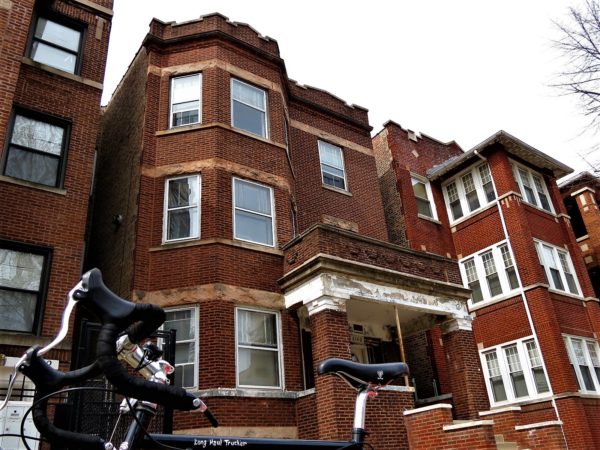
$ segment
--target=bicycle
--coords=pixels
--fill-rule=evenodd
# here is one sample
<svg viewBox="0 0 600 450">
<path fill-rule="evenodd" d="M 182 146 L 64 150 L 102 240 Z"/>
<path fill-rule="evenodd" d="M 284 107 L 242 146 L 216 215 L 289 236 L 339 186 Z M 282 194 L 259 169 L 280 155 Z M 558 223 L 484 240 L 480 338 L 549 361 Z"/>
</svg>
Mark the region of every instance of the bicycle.
<svg viewBox="0 0 600 450">
<path fill-rule="evenodd" d="M 59 428 L 49 421 L 47 411 L 49 398 L 62 392 L 69 391 L 65 387 L 77 384 L 102 374 L 124 398 L 120 408 L 122 413 L 130 412 L 133 417 L 118 450 L 151 449 L 196 449 L 232 447 L 242 447 L 247 450 L 262 449 L 346 449 L 361 450 L 371 445 L 365 442 L 365 419 L 367 399 L 376 396 L 378 391 L 392 382 L 409 374 L 406 363 L 364 364 L 334 358 L 323 361 L 318 368 L 319 375 L 336 374 L 357 391 L 351 441 L 339 441 L 153 434 L 145 431 L 157 410 L 157 404 L 168 405 L 178 410 L 203 412 L 213 427 L 218 427 L 218 422 L 203 401 L 184 389 L 170 385 L 168 376 L 175 368 L 161 358 L 161 354 L 153 344 L 142 348 L 139 344 L 161 326 L 165 319 L 165 312 L 156 305 L 133 303 L 118 296 L 107 288 L 98 269 L 92 269 L 83 275 L 79 283 L 69 292 L 59 332 L 54 340 L 43 348 L 36 346 L 28 349 L 15 365 L 6 398 L 0 406 L 0 410 L 7 406 L 18 371 L 28 378 L 37 386 L 32 407 L 34 423 L 41 435 L 51 444 L 60 448 L 106 450 L 117 449 L 111 442 L 98 436 L 85 434 Z M 68 372 L 61 372 L 49 366 L 42 356 L 61 342 L 68 333 L 69 321 L 72 312 L 79 303 L 99 318 L 102 324 L 96 347 L 96 360 L 88 366 Z M 119 361 L 125 361 L 146 379 L 132 376 Z"/>
</svg>

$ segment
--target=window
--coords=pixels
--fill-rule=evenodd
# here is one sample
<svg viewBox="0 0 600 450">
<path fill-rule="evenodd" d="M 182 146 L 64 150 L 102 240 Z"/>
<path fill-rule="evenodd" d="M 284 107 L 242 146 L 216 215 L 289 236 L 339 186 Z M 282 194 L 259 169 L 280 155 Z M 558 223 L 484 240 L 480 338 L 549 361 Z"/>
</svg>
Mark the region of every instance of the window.
<svg viewBox="0 0 600 450">
<path fill-rule="evenodd" d="M 550 212 L 554 212 L 547 189 L 546 185 L 541 175 L 523 166 L 513 163 L 513 169 L 514 175 L 522 195 L 525 202 Z"/>
<path fill-rule="evenodd" d="M 413 189 L 417 205 L 418 214 L 435 219 L 437 219 L 437 216 L 429 181 L 413 175 L 411 178 Z"/>
<path fill-rule="evenodd" d="M 7 176 L 48 186 L 55 187 L 62 185 L 68 129 L 66 124 L 51 118 L 32 113 L 18 112 L 14 116 L 10 138 L 3 173 Z"/>
<path fill-rule="evenodd" d="M 445 184 L 444 192 L 451 221 L 455 221 L 463 217 L 466 213 L 474 213 L 495 200 L 496 196 L 494 189 L 490 170 L 487 163 L 478 166 L 456 177 Z"/>
<path fill-rule="evenodd" d="M 279 313 L 259 310 L 236 308 L 237 350 L 237 386 L 281 388 L 279 328 Z"/>
<path fill-rule="evenodd" d="M 4 330 L 33 333 L 38 327 L 41 305 L 44 299 L 50 253 L 48 249 L 36 249 L 21 245 L 0 242 L 0 329 Z"/>
<path fill-rule="evenodd" d="M 167 330 L 176 330 L 175 374 L 175 385 L 184 388 L 198 387 L 198 329 L 197 308 L 187 308 L 185 309 L 178 309 L 166 310 L 166 319 L 162 329 Z"/>
<path fill-rule="evenodd" d="M 200 175 L 189 176 L 167 179 L 165 183 L 165 212 L 163 229 L 164 231 L 163 239 L 165 242 L 197 238 L 200 236 Z"/>
<path fill-rule="evenodd" d="M 508 294 L 519 287 L 512 256 L 507 242 L 485 249 L 474 256 L 470 256 L 460 261 L 461 272 L 464 280 L 466 280 L 466 286 L 472 290 L 472 303 L 476 303 L 494 298 L 503 294 Z"/>
<path fill-rule="evenodd" d="M 201 122 L 201 73 L 173 78 L 171 80 L 170 118 L 170 127 L 174 127 L 192 124 Z"/>
<path fill-rule="evenodd" d="M 571 259 L 568 253 L 558 247 L 538 241 L 535 241 L 536 248 L 538 253 L 539 259 L 551 288 L 562 291 L 569 292 L 576 295 L 580 295 L 580 291 L 575 277 Z"/>
<path fill-rule="evenodd" d="M 550 391 L 538 348 L 534 339 L 529 338 L 506 344 L 482 351 L 482 362 L 488 390 L 492 404 L 505 403 L 533 398 L 548 394 Z"/>
<path fill-rule="evenodd" d="M 32 60 L 70 73 L 78 73 L 81 54 L 82 30 L 44 17 L 38 17 L 36 23 L 34 31 L 29 55 Z"/>
<path fill-rule="evenodd" d="M 566 347 L 571 365 L 575 373 L 577 382 L 580 390 L 585 391 L 596 392 L 600 391 L 600 361 L 599 357 L 600 351 L 595 340 L 572 336 L 563 335 L 563 337 Z"/>
<path fill-rule="evenodd" d="M 274 225 L 273 202 L 273 192 L 271 188 L 256 183 L 234 178 L 233 184 L 234 198 L 234 237 L 237 239 L 270 246 L 274 246 Z"/>
<path fill-rule="evenodd" d="M 232 79 L 231 89 L 232 91 L 232 126 L 265 138 L 267 137 L 266 101 L 266 92 L 263 90 L 238 80 Z"/>
<path fill-rule="evenodd" d="M 318 141 L 318 145 L 322 177 L 322 182 L 327 185 L 341 189 L 346 190 L 346 182 L 343 158 L 342 150 L 341 148 L 323 141 Z"/>
</svg>

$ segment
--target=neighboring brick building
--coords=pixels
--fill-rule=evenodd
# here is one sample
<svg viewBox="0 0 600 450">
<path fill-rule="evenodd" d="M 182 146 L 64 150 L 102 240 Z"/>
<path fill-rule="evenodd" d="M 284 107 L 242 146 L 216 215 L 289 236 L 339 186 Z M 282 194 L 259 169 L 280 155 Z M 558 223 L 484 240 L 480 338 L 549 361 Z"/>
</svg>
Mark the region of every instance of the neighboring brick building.
<svg viewBox="0 0 600 450">
<path fill-rule="evenodd" d="M 567 174 L 572 169 L 502 131 L 465 153 L 454 143 L 445 144 L 405 129 L 389 121 L 373 140 L 378 172 L 392 240 L 414 249 L 458 259 L 464 286 L 473 290 L 468 306 L 473 319 L 473 330 L 491 409 L 479 411 L 482 421 L 469 425 L 484 449 L 490 436 L 502 435 L 520 448 L 564 448 L 563 434 L 570 449 L 600 448 L 600 434 L 596 425 L 600 404 L 600 350 L 597 339 L 600 328 L 600 304 L 596 298 L 555 180 Z M 437 409 L 417 410 L 407 417 L 412 448 L 429 448 L 420 437 L 428 435 L 437 448 L 445 448 L 457 428 L 467 429 L 465 424 L 453 425 L 441 406 Z M 432 377 L 440 373 L 439 343 L 431 329 L 425 337 L 432 347 L 426 359 L 420 351 L 420 365 L 425 359 L 433 367 L 428 372 Z M 436 380 L 441 387 L 438 394 L 450 394 L 443 380 Z"/>
<path fill-rule="evenodd" d="M 124 296 L 164 306 L 168 312 L 167 328 L 178 329 L 177 383 L 200 392 L 221 422 L 220 434 L 321 438 L 350 438 L 353 395 L 342 382 L 332 377 L 314 377 L 315 363 L 332 356 L 375 362 L 400 359 L 402 335 L 435 328 L 436 338 L 445 343 L 446 355 L 438 351 L 437 358 L 450 361 L 444 376 L 445 390 L 452 392 L 458 418 L 468 418 L 487 408 L 484 383 L 477 365 L 477 354 L 466 304 L 470 292 L 461 285 L 459 269 L 451 251 L 435 255 L 389 242 L 366 109 L 345 103 L 329 93 L 290 81 L 276 41 L 260 35 L 249 26 L 214 14 L 180 24 L 151 21 L 150 31 L 106 109 L 99 142 L 97 182 L 89 265 L 99 265 L 109 286 Z M 378 449 L 408 448 L 401 411 L 413 407 L 413 388 L 401 386 L 383 393 L 369 408 L 368 426 L 371 440 Z M 207 432 L 208 424 L 198 415 L 177 414 L 174 427 L 185 432 Z"/>
<path fill-rule="evenodd" d="M 10 357 L 20 357 L 29 346 L 47 344 L 58 330 L 67 293 L 80 278 L 84 257 L 89 196 L 91 192 L 96 143 L 100 114 L 100 102 L 112 15 L 112 0 L 57 0 L 53 1 L 15 0 L 0 2 L 0 64 L 2 71 L 0 86 L 0 254 L 0 354 Z M 68 369 L 70 344 L 69 338 L 59 350 L 48 354 L 48 358 L 61 361 L 63 369 Z"/>
<path fill-rule="evenodd" d="M 588 172 L 584 172 L 561 183 L 559 187 L 567 212 L 571 218 L 574 233 L 580 248 L 597 297 L 600 297 L 600 212 L 599 208 L 600 200 L 600 179 Z"/>
</svg>

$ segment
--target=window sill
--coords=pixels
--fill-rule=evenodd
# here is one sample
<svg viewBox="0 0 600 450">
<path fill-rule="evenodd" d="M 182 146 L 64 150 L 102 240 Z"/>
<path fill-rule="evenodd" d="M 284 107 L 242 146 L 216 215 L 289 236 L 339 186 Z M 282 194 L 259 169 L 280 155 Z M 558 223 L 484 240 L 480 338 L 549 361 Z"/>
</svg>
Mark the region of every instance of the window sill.
<svg viewBox="0 0 600 450">
<path fill-rule="evenodd" d="M 44 191 L 60 195 L 65 196 L 67 193 L 66 189 L 52 187 L 34 183 L 19 179 L 5 176 L 0 176 L 0 182 L 4 182 L 25 187 L 32 188 L 38 190 Z"/>
<path fill-rule="evenodd" d="M 348 196 L 352 197 L 354 195 L 348 191 L 347 190 L 338 188 L 322 183 L 322 187 L 325 189 L 342 194 Z"/>
<path fill-rule="evenodd" d="M 418 213 L 418 218 L 429 221 L 438 225 L 442 225 L 441 221 L 440 221 L 436 219 L 425 215 L 419 214 Z"/>
<path fill-rule="evenodd" d="M 549 287 L 548 290 L 551 293 L 557 294 L 563 296 L 579 300 L 584 300 L 583 296 L 578 294 L 573 294 L 569 292 L 559 290 L 552 288 Z"/>
<path fill-rule="evenodd" d="M 576 242 L 580 243 L 581 242 L 589 239 L 589 235 L 587 234 L 585 235 L 580 237 L 576 239 Z"/>
<path fill-rule="evenodd" d="M 472 300 L 468 300 L 468 308 L 470 312 L 472 312 L 489 306 L 494 305 L 513 298 L 518 297 L 521 291 L 520 289 L 515 289 L 504 295 L 500 296 L 487 300 L 483 300 L 477 303 L 473 303 Z"/>
<path fill-rule="evenodd" d="M 493 404 L 491 402 L 490 411 L 494 411 L 496 409 L 505 408 L 511 406 L 518 406 L 531 405 L 546 402 L 552 400 L 553 396 L 550 392 L 542 395 L 526 398 L 528 399 L 514 400 L 506 401 Z"/>
<path fill-rule="evenodd" d="M 27 57 L 22 57 L 22 63 L 32 67 L 35 67 L 44 71 L 63 77 L 72 81 L 78 82 L 91 87 L 101 90 L 103 89 L 103 84 L 71 73 L 60 70 L 42 63 L 36 62 L 31 59 Z"/>
<path fill-rule="evenodd" d="M 553 211 L 549 211 L 542 208 L 536 205 L 532 204 L 528 202 L 523 198 L 522 201 L 523 204 L 531 208 L 536 211 L 546 214 L 554 218 L 554 219 L 558 219 L 559 216 Z"/>
<path fill-rule="evenodd" d="M 218 238 L 214 238 L 210 239 L 200 239 L 185 241 L 163 243 L 162 246 L 149 248 L 149 252 L 157 252 L 192 247 L 207 245 L 212 245 L 216 244 L 232 246 L 261 252 L 279 256 L 283 256 L 284 252 L 276 248 L 266 246 L 242 241 Z"/>
</svg>

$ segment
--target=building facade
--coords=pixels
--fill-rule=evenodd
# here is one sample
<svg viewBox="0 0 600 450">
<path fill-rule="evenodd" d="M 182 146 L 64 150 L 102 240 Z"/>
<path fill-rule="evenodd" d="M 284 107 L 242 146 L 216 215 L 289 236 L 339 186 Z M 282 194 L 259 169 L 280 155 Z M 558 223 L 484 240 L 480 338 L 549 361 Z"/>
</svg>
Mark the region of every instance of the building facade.
<svg viewBox="0 0 600 450">
<path fill-rule="evenodd" d="M 472 291 L 468 304 L 482 372 L 491 409 L 479 411 L 480 419 L 495 422 L 494 435 L 506 434 L 522 448 L 530 445 L 518 431 L 537 432 L 551 429 L 560 439 L 549 447 L 590 449 L 600 447 L 600 437 L 594 424 L 600 405 L 597 395 L 600 388 L 600 352 L 597 339 L 600 308 L 555 180 L 571 172 L 569 168 L 501 130 L 468 152 L 463 152 L 453 143 L 446 144 L 405 129 L 389 121 L 373 140 L 391 237 L 394 241 L 405 243 L 411 248 L 455 258 L 459 263 L 463 284 Z M 502 421 L 513 423 L 512 427 L 502 428 Z"/>
<path fill-rule="evenodd" d="M 598 206 L 600 199 L 600 179 L 588 172 L 584 172 L 561 183 L 559 187 L 567 212 L 571 218 L 574 233 L 583 256 L 596 296 L 600 297 L 600 212 Z"/>
<path fill-rule="evenodd" d="M 21 356 L 28 347 L 49 342 L 59 329 L 66 293 L 80 278 L 84 257 L 89 197 L 91 193 L 96 140 L 100 115 L 100 103 L 112 14 L 112 0 L 78 1 L 43 1 L 23 0 L 0 3 L 0 30 L 2 34 L 0 53 L 3 74 L 0 86 L 0 235 L 0 352 L 10 357 Z M 63 349 L 48 356 L 59 361 L 68 369 L 70 343 Z"/>
<path fill-rule="evenodd" d="M 100 133 L 94 215 L 89 264 L 101 267 L 108 285 L 123 296 L 165 306 L 168 318 L 165 327 L 177 329 L 176 383 L 201 394 L 222 423 L 216 434 L 337 439 L 350 439 L 354 394 L 334 377 L 315 377 L 316 364 L 328 357 L 354 358 L 365 363 L 404 359 L 402 335 L 435 328 L 447 351 L 437 358 L 453 361 L 444 373 L 447 391 L 453 394 L 458 418 L 472 417 L 487 406 L 484 381 L 477 367 L 477 354 L 466 302 L 470 292 L 461 283 L 458 263 L 445 254 L 437 255 L 389 242 L 366 109 L 345 102 L 327 92 L 289 80 L 277 42 L 217 13 L 181 24 L 152 21 L 148 35 L 106 109 Z M 404 385 L 384 391 L 369 409 L 369 437 L 377 448 L 408 448 L 402 411 L 414 407 L 413 386 Z M 209 432 L 208 425 L 200 417 L 183 414 L 175 416 L 175 429 L 190 433 Z"/>
</svg>

